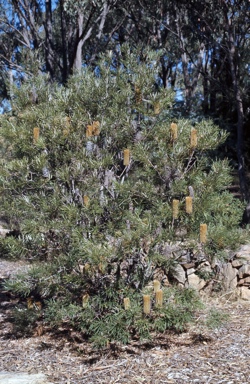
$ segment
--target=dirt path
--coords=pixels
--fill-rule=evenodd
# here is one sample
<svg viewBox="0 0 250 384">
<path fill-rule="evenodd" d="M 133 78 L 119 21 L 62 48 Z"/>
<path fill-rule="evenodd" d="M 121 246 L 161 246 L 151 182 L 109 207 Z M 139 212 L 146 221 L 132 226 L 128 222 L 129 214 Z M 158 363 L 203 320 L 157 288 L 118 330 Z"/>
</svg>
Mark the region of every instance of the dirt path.
<svg viewBox="0 0 250 384">
<path fill-rule="evenodd" d="M 182 384 L 190 383 L 235 384 L 250 384 L 249 366 L 250 362 L 250 302 L 231 302 L 220 299 L 209 300 L 206 310 L 200 312 L 196 324 L 191 326 L 188 331 L 180 335 L 168 334 L 158 337 L 151 343 L 140 344 L 136 343 L 126 346 L 118 346 L 112 345 L 104 352 L 92 350 L 90 345 L 84 342 L 79 335 L 72 331 L 65 334 L 59 330 L 55 336 L 45 329 L 40 334 L 38 330 L 30 337 L 16 338 L 12 331 L 10 312 L 17 302 L 15 298 L 1 290 L 0 317 L 0 371 L 35 373 L 45 373 L 49 382 L 63 384 L 130 383 L 134 384 L 139 383 L 151 384 L 170 383 Z M 226 324 L 212 331 L 202 325 L 207 313 L 212 308 L 231 314 L 230 318 Z M 1 278 L 13 273 L 14 264 L 0 260 Z M 20 264 L 16 267 L 20 270 L 26 266 Z"/>
</svg>

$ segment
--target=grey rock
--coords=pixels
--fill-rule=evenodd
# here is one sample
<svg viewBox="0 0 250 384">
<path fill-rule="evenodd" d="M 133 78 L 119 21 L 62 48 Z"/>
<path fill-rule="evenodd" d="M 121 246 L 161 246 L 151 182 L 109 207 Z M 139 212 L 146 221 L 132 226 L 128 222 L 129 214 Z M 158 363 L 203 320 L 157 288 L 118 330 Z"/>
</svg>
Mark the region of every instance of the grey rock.
<svg viewBox="0 0 250 384">
<path fill-rule="evenodd" d="M 238 296 L 243 300 L 245 300 L 250 301 L 250 289 L 248 287 L 244 286 L 240 287 L 238 287 L 237 290 Z"/>
<path fill-rule="evenodd" d="M 183 268 L 180 264 L 178 264 L 174 267 L 174 271 L 172 273 L 172 277 L 180 283 L 183 284 L 185 284 L 186 278 L 185 270 Z"/>
<path fill-rule="evenodd" d="M 245 286 L 250 286 L 250 276 L 247 277 L 242 279 L 241 278 L 238 282 L 238 286 L 247 285 Z"/>
<path fill-rule="evenodd" d="M 47 381 L 45 375 L 40 373 L 36 374 L 20 373 L 18 373 L 0 372 L 0 384 L 51 384 L 53 383 Z"/>
<path fill-rule="evenodd" d="M 240 267 L 245 264 L 247 263 L 247 261 L 243 259 L 236 259 L 232 261 L 232 266 L 235 268 Z"/>
<path fill-rule="evenodd" d="M 189 268 L 188 270 L 187 268 L 186 274 L 187 272 L 187 276 L 192 274 L 195 273 L 196 269 L 195 271 L 195 268 Z"/>
<path fill-rule="evenodd" d="M 246 244 L 242 246 L 241 247 L 237 253 L 235 254 L 235 258 L 238 258 L 243 259 L 249 262 L 250 262 L 250 244 Z"/>
<path fill-rule="evenodd" d="M 204 288 L 204 287 L 206 284 L 205 280 L 201 279 L 195 273 L 191 273 L 193 274 L 188 275 L 188 284 L 189 288 L 192 288 L 199 291 Z"/>
<path fill-rule="evenodd" d="M 246 264 L 242 266 L 238 271 L 239 278 L 241 279 L 245 277 L 250 276 L 250 264 Z"/>
<path fill-rule="evenodd" d="M 0 226 L 0 237 L 6 237 L 6 235 L 11 231 L 9 229 L 1 228 Z"/>
<path fill-rule="evenodd" d="M 227 263 L 223 265 L 222 266 L 220 272 L 220 279 L 222 282 L 225 290 L 232 290 L 236 288 L 237 286 L 237 276 L 238 272 L 237 269 L 232 267 L 231 263 Z"/>
</svg>

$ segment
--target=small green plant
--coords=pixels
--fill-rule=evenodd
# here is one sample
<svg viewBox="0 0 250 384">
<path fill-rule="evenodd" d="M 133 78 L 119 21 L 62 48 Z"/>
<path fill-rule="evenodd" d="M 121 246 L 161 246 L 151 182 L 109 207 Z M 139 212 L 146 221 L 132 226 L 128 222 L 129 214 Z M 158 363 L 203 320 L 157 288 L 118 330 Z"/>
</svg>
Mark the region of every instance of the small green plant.
<svg viewBox="0 0 250 384">
<path fill-rule="evenodd" d="M 33 331 L 37 321 L 40 318 L 41 314 L 38 310 L 31 308 L 33 309 L 23 308 L 15 308 L 12 313 L 13 321 L 13 333 L 17 336 L 29 336 Z"/>
<path fill-rule="evenodd" d="M 229 320 L 230 316 L 229 314 L 216 309 L 211 309 L 208 315 L 205 323 L 208 328 L 212 328 L 212 329 L 221 327 L 222 326 Z"/>
</svg>

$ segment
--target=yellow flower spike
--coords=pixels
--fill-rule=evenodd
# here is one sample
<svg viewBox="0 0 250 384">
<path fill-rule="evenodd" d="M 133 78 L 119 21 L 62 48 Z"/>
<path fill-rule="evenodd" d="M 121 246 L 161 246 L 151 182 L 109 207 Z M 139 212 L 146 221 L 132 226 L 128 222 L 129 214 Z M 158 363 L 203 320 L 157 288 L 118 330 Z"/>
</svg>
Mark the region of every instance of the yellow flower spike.
<svg viewBox="0 0 250 384">
<path fill-rule="evenodd" d="M 98 121 L 94 121 L 92 125 L 92 135 L 94 136 L 98 136 L 100 133 L 100 122 Z"/>
<path fill-rule="evenodd" d="M 38 143 L 37 142 L 39 138 L 40 133 L 40 129 L 37 127 L 36 126 L 33 130 L 33 139 L 34 143 Z"/>
<path fill-rule="evenodd" d="M 83 200 L 85 206 L 88 207 L 90 203 L 90 200 L 88 196 L 86 195 L 84 195 Z"/>
<path fill-rule="evenodd" d="M 148 295 L 143 295 L 143 313 L 146 314 L 150 314 L 151 308 L 151 303 L 150 296 Z"/>
<path fill-rule="evenodd" d="M 176 123 L 171 123 L 170 130 L 171 134 L 171 138 L 174 142 L 177 139 L 178 135 L 178 127 Z"/>
<path fill-rule="evenodd" d="M 159 114 L 161 109 L 160 106 L 160 102 L 157 101 L 154 105 L 154 114 L 158 115 Z"/>
<path fill-rule="evenodd" d="M 153 282 L 154 290 L 155 293 L 160 290 L 160 282 L 158 280 L 154 280 Z"/>
<path fill-rule="evenodd" d="M 130 163 L 130 151 L 129 149 L 125 149 L 123 153 L 124 157 L 123 155 L 123 162 L 124 166 L 128 166 Z"/>
<path fill-rule="evenodd" d="M 135 96 L 136 104 L 140 104 L 142 101 L 142 96 L 140 87 L 136 85 L 135 88 Z"/>
<path fill-rule="evenodd" d="M 207 224 L 200 224 L 200 242 L 202 243 L 206 243 L 207 239 Z"/>
<path fill-rule="evenodd" d="M 177 219 L 178 218 L 179 210 L 179 200 L 175 199 L 173 199 L 172 204 L 172 213 L 173 219 Z"/>
<path fill-rule="evenodd" d="M 27 300 L 27 307 L 28 309 L 32 309 L 33 307 L 33 299 L 30 297 L 28 297 Z"/>
<path fill-rule="evenodd" d="M 196 148 L 197 146 L 197 130 L 193 128 L 191 130 L 190 142 L 191 148 Z"/>
<path fill-rule="evenodd" d="M 89 263 L 85 263 L 84 268 L 85 273 L 86 273 L 90 272 L 91 268 L 90 264 Z"/>
<path fill-rule="evenodd" d="M 155 301 L 156 307 L 162 307 L 163 305 L 163 292 L 161 289 L 155 292 Z"/>
<path fill-rule="evenodd" d="M 130 308 L 130 299 L 128 298 L 124 298 L 123 303 L 124 301 L 124 309 L 127 310 Z"/>
<path fill-rule="evenodd" d="M 89 295 L 90 294 L 86 293 L 82 296 L 82 307 L 85 308 L 87 307 L 89 300 Z"/>
<path fill-rule="evenodd" d="M 186 199 L 186 213 L 188 214 L 192 214 L 193 210 L 193 198 L 191 196 L 187 196 Z"/>
<path fill-rule="evenodd" d="M 86 132 L 86 136 L 87 138 L 93 136 L 93 126 L 91 125 L 87 125 Z"/>
<path fill-rule="evenodd" d="M 69 116 L 66 116 L 65 119 L 65 127 L 63 131 L 63 135 L 66 136 L 68 136 L 70 131 L 71 120 Z"/>
</svg>

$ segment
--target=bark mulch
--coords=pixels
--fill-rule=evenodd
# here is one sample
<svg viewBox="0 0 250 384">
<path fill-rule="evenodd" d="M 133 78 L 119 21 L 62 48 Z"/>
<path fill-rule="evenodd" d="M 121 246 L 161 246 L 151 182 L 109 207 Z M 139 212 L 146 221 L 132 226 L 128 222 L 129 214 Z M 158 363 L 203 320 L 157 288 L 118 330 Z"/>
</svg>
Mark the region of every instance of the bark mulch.
<svg viewBox="0 0 250 384">
<path fill-rule="evenodd" d="M 16 305 L 17 300 L 1 289 L 0 294 L 0 371 L 12 372 L 41 373 L 45 374 L 49 382 L 62 384 L 133 383 L 155 384 L 168 383 L 184 384 L 188 383 L 235 384 L 250 384 L 249 368 L 250 360 L 250 302 L 226 300 L 224 296 L 206 300 L 206 308 L 198 314 L 195 324 L 190 325 L 186 332 L 179 334 L 169 332 L 163 335 L 155 335 L 150 342 L 133 342 L 126 346 L 112 344 L 104 350 L 100 351 L 93 349 L 91 345 L 82 340 L 80 335 L 72 331 L 59 330 L 53 334 L 48 330 L 38 328 L 30 337 L 17 337 L 13 332 L 13 325 L 10 318 L 11 309 Z M 218 327 L 212 330 L 205 325 L 205 319 L 212 308 L 230 315 L 229 319 Z M 21 263 L 13 263 L 0 259 L 0 279 L 5 278 L 17 270 L 21 270 L 27 266 Z"/>
</svg>

